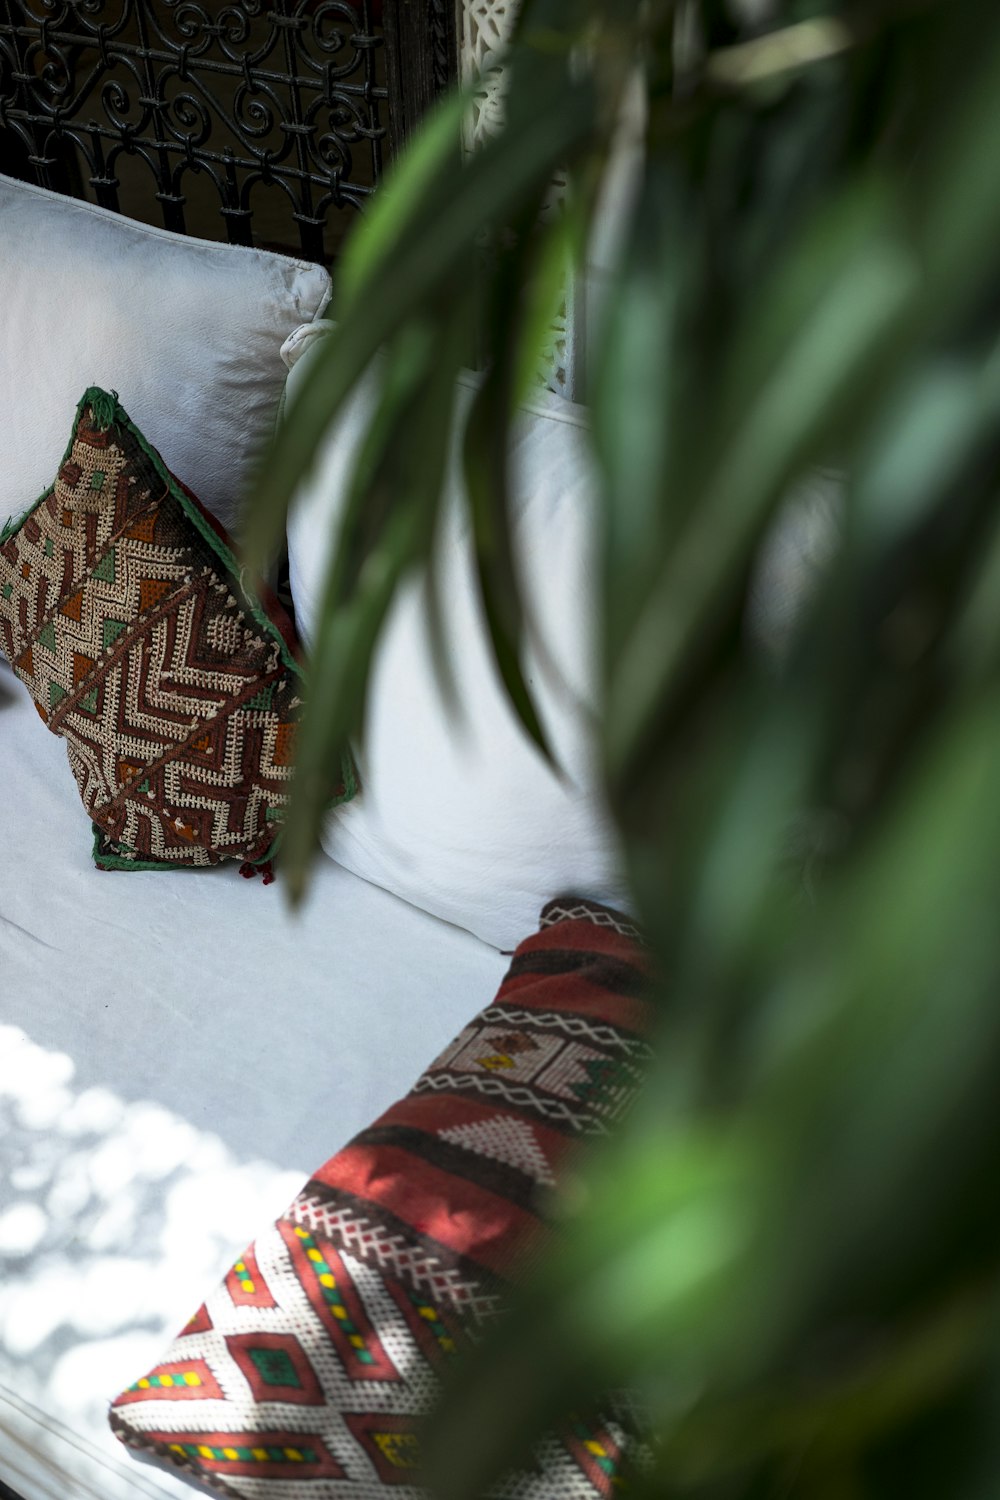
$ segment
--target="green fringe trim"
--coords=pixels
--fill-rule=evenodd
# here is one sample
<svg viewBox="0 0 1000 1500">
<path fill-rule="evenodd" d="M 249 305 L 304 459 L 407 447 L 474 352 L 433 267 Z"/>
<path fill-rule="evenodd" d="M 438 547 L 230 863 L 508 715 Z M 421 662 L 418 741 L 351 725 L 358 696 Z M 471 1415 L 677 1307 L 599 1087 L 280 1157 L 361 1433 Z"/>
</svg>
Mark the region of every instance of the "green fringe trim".
<svg viewBox="0 0 1000 1500">
<path fill-rule="evenodd" d="M 92 824 L 94 835 L 92 847 L 92 858 L 97 868 L 106 871 L 150 871 L 159 872 L 167 870 L 174 871 L 186 870 L 191 867 L 163 860 L 132 860 L 113 854 L 101 853 L 101 845 L 104 834 L 97 824 Z M 114 847 L 125 847 L 119 844 Z"/>
<path fill-rule="evenodd" d="M 3 527 L 0 531 L 0 545 L 2 545 L 12 536 L 18 531 L 30 512 L 30 511 L 18 517 L 9 516 Z M 31 509 L 35 509 L 34 505 Z"/>
<path fill-rule="evenodd" d="M 119 415 L 128 423 L 128 419 L 119 404 L 117 391 L 108 392 L 96 387 L 90 387 L 84 394 L 78 408 L 78 415 L 82 408 L 89 406 L 91 410 L 92 427 L 97 431 L 105 431 L 114 425 Z"/>
</svg>

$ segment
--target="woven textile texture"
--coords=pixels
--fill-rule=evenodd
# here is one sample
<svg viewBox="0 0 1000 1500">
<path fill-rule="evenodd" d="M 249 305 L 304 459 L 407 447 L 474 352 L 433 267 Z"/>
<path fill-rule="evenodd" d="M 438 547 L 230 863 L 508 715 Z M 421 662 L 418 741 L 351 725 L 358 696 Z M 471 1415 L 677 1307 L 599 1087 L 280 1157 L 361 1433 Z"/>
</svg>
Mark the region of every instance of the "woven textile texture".
<svg viewBox="0 0 1000 1500">
<path fill-rule="evenodd" d="M 123 1442 L 185 1471 L 226 1494 L 266 1500 L 379 1500 L 390 1487 L 399 1500 L 418 1500 L 419 1428 L 437 1395 L 439 1375 L 502 1309 L 505 1293 L 553 1232 L 554 1189 L 583 1140 L 608 1133 L 631 1103 L 649 1057 L 645 959 L 632 927 L 603 907 L 567 900 L 546 907 L 541 930 L 518 947 L 497 996 L 419 1078 L 413 1090 L 319 1169 L 275 1226 L 257 1238 L 154 1368 L 115 1399 L 110 1424 Z M 491 1492 L 498 1500 L 587 1500 L 619 1493 L 623 1466 L 641 1461 L 642 1447 L 623 1399 L 599 1417 L 553 1434 L 536 1448 L 534 1467 L 513 1472 Z"/>
<path fill-rule="evenodd" d="M 53 486 L 29 512 L 0 535 L 0 643 L 49 729 L 66 740 L 69 761 L 95 830 L 94 860 L 105 869 L 205 866 L 230 858 L 260 864 L 272 852 L 289 796 L 296 722 L 300 711 L 301 672 L 292 652 L 291 627 L 276 604 L 268 612 L 244 586 L 225 534 L 167 469 L 112 396 L 93 388 L 80 403 L 70 444 Z M 354 789 L 347 770 L 333 796 L 342 799 Z"/>
</svg>

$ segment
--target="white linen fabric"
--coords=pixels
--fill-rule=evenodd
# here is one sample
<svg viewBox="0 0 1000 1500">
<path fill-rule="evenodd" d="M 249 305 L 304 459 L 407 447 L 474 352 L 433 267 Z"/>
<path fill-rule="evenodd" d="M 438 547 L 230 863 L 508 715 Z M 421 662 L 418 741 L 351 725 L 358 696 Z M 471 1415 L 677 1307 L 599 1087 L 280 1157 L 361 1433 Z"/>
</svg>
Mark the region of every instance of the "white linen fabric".
<svg viewBox="0 0 1000 1500">
<path fill-rule="evenodd" d="M 0 1361 L 0 1476 L 30 1500 L 171 1500 L 192 1493 L 182 1481 L 130 1461 L 106 1426 L 106 1403 L 150 1365 L 238 1254 L 290 1201 L 310 1172 L 408 1089 L 429 1061 L 495 993 L 506 964 L 494 950 L 321 858 L 302 913 L 290 915 L 280 886 L 242 880 L 234 866 L 205 871 L 103 873 L 91 864 L 91 833 L 60 743 L 40 723 L 31 701 L 0 659 Z"/>
<path fill-rule="evenodd" d="M 181 237 L 125 219 L 104 209 L 0 176 L 0 409 L 4 414 L 4 461 L 0 475 L 0 522 L 27 509 L 52 482 L 64 452 L 76 404 L 90 385 L 118 391 L 123 406 L 175 472 L 235 536 L 253 467 L 271 437 L 287 371 L 282 347 L 324 310 L 330 295 L 330 277 L 324 268 L 269 252 Z"/>
<path fill-rule="evenodd" d="M 439 573 L 444 625 L 456 690 L 457 713 L 448 708 L 434 669 L 421 584 L 404 589 L 389 619 L 373 669 L 364 744 L 358 750 L 362 792 L 352 803 L 329 816 L 322 835 L 325 850 L 344 867 L 509 952 L 526 935 L 545 901 L 568 891 L 619 907 L 627 905 L 617 842 L 603 802 L 596 756 L 596 533 L 592 466 L 583 409 L 546 392 L 520 413 L 511 454 L 514 546 L 535 635 L 526 652 L 526 673 L 561 774 L 548 766 L 514 716 L 496 668 L 481 607 L 464 507 L 460 502 L 458 460 L 453 453 Z M 362 383 L 330 434 L 289 518 L 290 582 L 300 634 L 311 645 L 327 565 L 359 440 L 373 409 L 372 377 Z M 321 350 L 318 339 L 291 371 L 286 396 L 289 409 Z M 471 374 L 461 381 L 460 404 L 469 402 L 477 381 Z"/>
</svg>

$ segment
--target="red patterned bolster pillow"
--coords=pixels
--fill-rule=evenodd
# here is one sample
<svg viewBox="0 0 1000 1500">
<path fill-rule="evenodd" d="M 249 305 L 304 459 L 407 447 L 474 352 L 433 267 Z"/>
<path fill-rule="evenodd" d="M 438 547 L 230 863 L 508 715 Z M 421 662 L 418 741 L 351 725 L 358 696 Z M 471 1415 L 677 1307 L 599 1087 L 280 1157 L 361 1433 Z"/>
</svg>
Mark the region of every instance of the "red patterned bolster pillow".
<svg viewBox="0 0 1000 1500">
<path fill-rule="evenodd" d="M 113 1402 L 110 1425 L 124 1442 L 230 1494 L 269 1500 L 295 1500 L 305 1478 L 316 1500 L 380 1500 L 387 1486 L 414 1484 L 419 1424 L 436 1399 L 438 1373 L 502 1307 L 505 1291 L 551 1233 L 552 1192 L 583 1140 L 608 1133 L 633 1101 L 649 1056 L 646 961 L 634 927 L 616 914 L 592 903 L 562 899 L 545 907 L 540 931 L 518 946 L 498 994 L 418 1079 L 415 1088 L 318 1170 L 274 1227 L 258 1238 L 165 1354 L 164 1360 Z M 520 1500 L 584 1500 L 612 1495 L 624 1452 L 637 1441 L 617 1414 L 541 1444 L 535 1469 L 510 1478 Z"/>
<path fill-rule="evenodd" d="M 0 644 L 50 730 L 64 738 L 70 763 L 95 831 L 94 858 L 103 869 L 136 869 L 210 865 L 229 858 L 259 864 L 271 855 L 289 801 L 295 729 L 301 706 L 302 672 L 296 659 L 292 627 L 277 601 L 248 589 L 224 529 L 174 476 L 118 403 L 117 396 L 92 387 L 81 400 L 64 460 L 52 486 L 26 514 L 0 532 Z M 354 791 L 353 771 L 345 764 L 341 784 L 330 793 L 341 801 Z"/>
</svg>

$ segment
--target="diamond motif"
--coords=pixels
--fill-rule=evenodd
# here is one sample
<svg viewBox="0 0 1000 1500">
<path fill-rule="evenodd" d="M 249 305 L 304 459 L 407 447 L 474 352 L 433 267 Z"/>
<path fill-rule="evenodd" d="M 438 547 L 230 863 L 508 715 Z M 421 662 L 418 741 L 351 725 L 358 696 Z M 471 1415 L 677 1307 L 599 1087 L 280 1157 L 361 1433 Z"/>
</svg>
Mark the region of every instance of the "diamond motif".
<svg viewBox="0 0 1000 1500">
<path fill-rule="evenodd" d="M 255 1401 L 278 1401 L 295 1406 L 321 1406 L 325 1399 L 321 1383 L 299 1337 L 291 1332 L 262 1332 L 231 1334 L 225 1338 L 226 1349 L 246 1380 Z"/>
<path fill-rule="evenodd" d="M 270 1385 L 293 1387 L 302 1386 L 296 1374 L 293 1362 L 287 1351 L 263 1348 L 251 1348 L 248 1352 L 264 1383 Z"/>
</svg>

